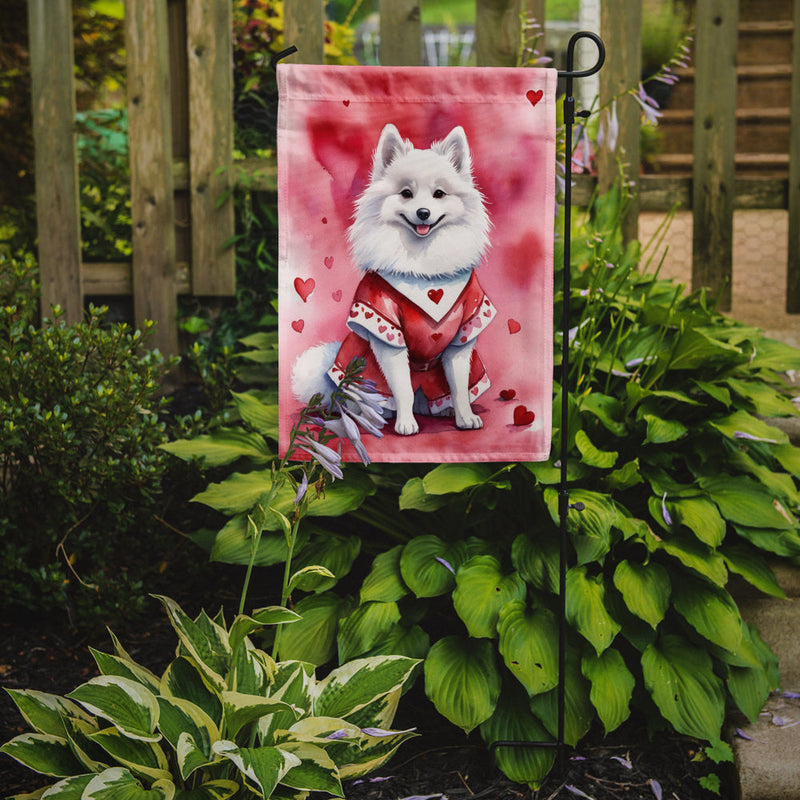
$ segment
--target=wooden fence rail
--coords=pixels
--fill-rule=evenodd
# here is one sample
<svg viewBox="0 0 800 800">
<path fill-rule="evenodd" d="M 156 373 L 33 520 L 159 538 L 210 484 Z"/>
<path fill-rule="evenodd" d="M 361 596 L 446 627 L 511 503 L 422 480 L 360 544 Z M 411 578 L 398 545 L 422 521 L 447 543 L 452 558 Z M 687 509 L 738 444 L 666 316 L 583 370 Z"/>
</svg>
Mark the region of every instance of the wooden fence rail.
<svg viewBox="0 0 800 800">
<path fill-rule="evenodd" d="M 82 264 L 80 258 L 80 217 L 75 139 L 70 0 L 29 0 L 30 41 L 42 306 L 46 314 L 53 303 L 63 306 L 68 321 L 80 320 L 86 296 L 133 295 L 135 321 L 157 320 L 156 344 L 164 353 L 178 350 L 176 295 L 225 296 L 235 292 L 234 250 L 228 245 L 234 231 L 232 192 L 238 176 L 245 176 L 249 189 L 274 189 L 275 161 L 251 159 L 233 164 L 232 0 L 127 0 L 125 16 L 133 231 L 132 263 Z M 579 176 L 573 198 L 585 203 L 598 182 L 602 189 L 617 176 L 619 159 L 628 164 L 626 178 L 636 186 L 636 201 L 624 226 L 627 237 L 636 236 L 639 210 L 668 210 L 678 203 L 694 212 L 693 283 L 718 291 L 728 284 L 723 303 L 730 303 L 733 210 L 740 208 L 789 209 L 789 251 L 786 311 L 800 314 L 800 2 L 794 3 L 790 173 L 788 179 L 736 179 L 733 166 L 736 101 L 736 69 L 738 0 L 696 0 L 694 159 L 693 177 L 639 176 L 639 107 L 630 95 L 618 100 L 620 132 L 613 151 L 600 151 L 597 177 Z M 642 17 L 640 0 L 602 0 L 601 32 L 609 55 L 600 76 L 600 104 L 640 81 L 639 57 Z M 476 54 L 478 66 L 514 66 L 518 56 L 520 14 L 544 20 L 545 0 L 476 0 Z M 421 64 L 420 0 L 380 0 L 380 54 L 383 65 Z M 295 60 L 317 64 L 323 61 L 324 0 L 285 0 L 285 41 L 299 47 Z"/>
</svg>

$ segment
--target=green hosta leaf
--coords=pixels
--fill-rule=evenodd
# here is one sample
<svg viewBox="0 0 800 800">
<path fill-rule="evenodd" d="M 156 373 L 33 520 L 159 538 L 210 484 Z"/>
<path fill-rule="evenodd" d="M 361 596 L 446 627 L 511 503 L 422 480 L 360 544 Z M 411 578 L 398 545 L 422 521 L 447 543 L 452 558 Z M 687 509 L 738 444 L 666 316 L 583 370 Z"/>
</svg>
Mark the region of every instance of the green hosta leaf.
<svg viewBox="0 0 800 800">
<path fill-rule="evenodd" d="M 291 706 L 275 698 L 256 695 L 249 695 L 238 692 L 223 691 L 222 695 L 226 734 L 235 737 L 243 727 L 265 716 L 283 711 L 292 711 Z"/>
<path fill-rule="evenodd" d="M 329 535 L 315 537 L 298 554 L 293 561 L 293 568 L 299 570 L 313 566 L 320 566 L 330 571 L 330 576 L 307 574 L 296 584 L 303 591 L 323 592 L 331 588 L 342 578 L 349 573 L 353 563 L 361 550 L 361 538 L 357 536 L 339 536 L 328 534 Z"/>
<path fill-rule="evenodd" d="M 637 458 L 626 463 L 621 467 L 608 474 L 605 479 L 609 489 L 621 491 L 632 487 L 644 482 L 640 469 L 639 459 Z"/>
<path fill-rule="evenodd" d="M 217 725 L 221 724 L 222 716 L 222 707 L 221 698 L 210 682 L 200 671 L 195 663 L 184 657 L 178 657 L 168 666 L 161 679 L 160 694 L 167 698 L 176 698 L 188 701 L 202 710 Z"/>
<path fill-rule="evenodd" d="M 424 659 L 430 647 L 430 636 L 419 626 L 406 627 L 401 624 L 393 625 L 379 641 L 366 655 L 370 656 L 387 655 L 401 655 L 416 659 Z"/>
<path fill-rule="evenodd" d="M 783 468 L 795 477 L 800 477 L 800 448 L 792 444 L 783 444 L 785 445 L 773 446 L 771 449 L 772 455 L 776 458 Z"/>
<path fill-rule="evenodd" d="M 512 546 L 511 559 L 514 567 L 527 583 L 545 592 L 557 593 L 559 585 L 559 544 L 555 538 L 544 539 L 533 539 L 525 534 L 521 534 L 515 538 Z"/>
<path fill-rule="evenodd" d="M 170 780 L 171 776 L 167 759 L 160 746 L 152 742 L 134 740 L 122 734 L 114 727 L 91 734 L 89 738 L 109 754 L 113 759 L 131 770 L 133 774 L 146 778 L 150 781 L 159 780 Z"/>
<path fill-rule="evenodd" d="M 590 699 L 598 714 L 607 735 L 621 725 L 630 716 L 630 704 L 635 684 L 635 678 L 628 669 L 621 654 L 615 649 L 609 648 L 599 656 L 589 653 L 582 660 L 582 673 L 591 683 Z"/>
<path fill-rule="evenodd" d="M 108 720 L 124 735 L 136 740 L 155 742 L 161 737 L 156 730 L 159 713 L 158 704 L 154 695 L 140 684 L 129 679 L 117 676 L 99 676 L 75 689 L 68 697 L 77 701 L 90 713 Z"/>
<path fill-rule="evenodd" d="M 504 687 L 494 713 L 480 727 L 481 736 L 488 746 L 501 741 L 522 741 L 545 742 L 552 741 L 552 737 L 537 718 L 530 711 L 525 694 L 519 687 L 510 684 Z M 535 790 L 539 788 L 541 783 L 551 770 L 555 760 L 555 748 L 501 746 L 494 751 L 496 764 L 508 778 L 516 782 L 526 784 Z"/>
<path fill-rule="evenodd" d="M 62 738 L 65 734 L 63 718 L 69 716 L 89 722 L 93 719 L 84 712 L 82 708 L 75 703 L 62 697 L 55 695 L 33 690 L 22 690 L 7 688 L 6 690 L 22 715 L 28 725 L 38 733 L 49 734 Z"/>
<path fill-rule="evenodd" d="M 187 440 L 179 440 L 162 444 L 160 448 L 186 461 L 198 460 L 205 467 L 210 468 L 229 464 L 241 458 L 247 458 L 256 464 L 264 464 L 276 456 L 268 446 L 261 435 L 247 432 L 241 429 L 220 427 L 210 434 L 203 434 Z"/>
<path fill-rule="evenodd" d="M 732 378 L 728 378 L 725 382 L 736 394 L 752 404 L 754 412 L 760 416 L 765 417 L 795 416 L 797 411 L 789 398 L 761 380 L 753 381 L 745 381 Z"/>
<path fill-rule="evenodd" d="M 337 797 L 344 797 L 337 766 L 323 748 L 307 742 L 289 741 L 280 744 L 280 749 L 293 755 L 300 759 L 300 764 L 290 769 L 281 779 L 281 783 L 294 789 L 306 791 L 321 791 Z"/>
<path fill-rule="evenodd" d="M 300 765 L 300 759 L 295 755 L 271 746 L 252 748 L 240 748 L 232 741 L 223 740 L 215 743 L 213 749 L 216 754 L 228 759 L 236 766 L 238 770 L 260 789 L 264 797 L 270 797 L 274 789 L 281 780 L 292 768 Z"/>
<path fill-rule="evenodd" d="M 758 337 L 758 347 L 754 349 L 750 365 L 751 369 L 773 370 L 779 372 L 783 372 L 790 369 L 800 369 L 800 358 L 798 349 L 786 343 L 764 337 Z"/>
<path fill-rule="evenodd" d="M 753 528 L 764 528 L 787 529 L 797 527 L 797 521 L 774 497 L 759 484 L 746 477 L 740 476 L 721 475 L 701 478 L 700 483 L 718 507 L 723 516 L 730 521 Z"/>
<path fill-rule="evenodd" d="M 617 517 L 617 512 L 615 503 L 608 495 L 587 490 L 573 489 L 569 493 L 569 502 L 573 506 L 581 502 L 584 506 L 583 510 L 570 508 L 567 519 L 567 529 L 570 534 L 581 534 L 606 540 Z M 552 520 L 557 526 L 560 522 L 558 503 L 558 492 L 553 489 L 546 489 L 544 495 Z"/>
<path fill-rule="evenodd" d="M 645 620 L 654 630 L 663 619 L 669 606 L 671 587 L 669 574 L 665 567 L 652 561 L 645 565 L 624 560 L 619 562 L 614 573 L 613 582 L 624 598 L 627 608 L 638 617 Z"/>
<path fill-rule="evenodd" d="M 558 684 L 558 626 L 554 615 L 547 608 L 528 609 L 523 600 L 515 600 L 508 603 L 500 610 L 497 627 L 499 638 L 498 648 L 508 669 L 525 688 L 530 695 L 548 691 Z"/>
<path fill-rule="evenodd" d="M 426 474 L 422 480 L 425 492 L 430 495 L 438 495 L 461 492 L 476 486 L 484 484 L 492 476 L 493 471 L 489 465 L 477 463 L 455 463 L 451 464 L 441 464 Z"/>
<path fill-rule="evenodd" d="M 666 444 L 676 441 L 684 436 L 688 432 L 688 428 L 682 423 L 676 420 L 667 420 L 651 414 L 644 414 L 643 417 L 647 426 L 647 430 L 645 439 L 645 443 L 658 444 Z"/>
<path fill-rule="evenodd" d="M 270 606 L 253 611 L 252 616 L 238 615 L 231 626 L 228 636 L 230 649 L 235 652 L 247 636 L 266 625 L 288 624 L 300 621 L 301 617 L 298 613 L 282 606 Z"/>
<path fill-rule="evenodd" d="M 646 687 L 663 715 L 679 733 L 697 738 L 713 741 L 720 738 L 720 731 L 724 717 L 724 693 L 721 680 L 714 674 L 710 656 L 704 651 L 692 646 L 683 638 L 675 635 L 667 634 L 658 642 L 649 646 L 642 655 L 642 667 Z"/>
<path fill-rule="evenodd" d="M 527 462 L 523 464 L 524 468 L 534 475 L 538 483 L 545 485 L 552 485 L 560 483 L 561 477 L 561 468 L 555 466 L 552 460 L 544 462 Z M 591 470 L 588 466 L 573 458 L 567 460 L 567 478 L 570 482 L 580 480 L 590 474 Z"/>
<path fill-rule="evenodd" d="M 337 638 L 340 664 L 355 657 L 363 655 L 381 641 L 400 619 L 400 612 L 395 602 L 369 602 L 358 607 L 351 614 L 340 621 L 339 628 L 339 633 Z"/>
<path fill-rule="evenodd" d="M 149 790 L 144 788 L 140 782 L 126 769 L 115 767 L 103 771 L 89 782 L 84 790 L 81 800 L 170 800 L 174 798 L 176 789 L 172 781 L 160 780 L 154 783 Z"/>
<path fill-rule="evenodd" d="M 726 650 L 736 651 L 742 639 L 742 620 L 736 605 L 726 590 L 705 581 L 685 574 L 673 583 L 672 601 L 675 608 L 702 636 Z"/>
<path fill-rule="evenodd" d="M 32 770 L 45 775 L 60 777 L 78 775 L 85 772 L 85 768 L 75 757 L 67 740 L 50 734 L 26 733 L 12 739 L 1 746 L 0 751 L 13 758 Z"/>
<path fill-rule="evenodd" d="M 89 648 L 101 673 L 105 675 L 115 675 L 136 681 L 154 693 L 158 691 L 159 679 L 155 674 L 128 658 L 108 654 Z"/>
<path fill-rule="evenodd" d="M 500 695 L 501 678 L 497 668 L 494 645 L 489 641 L 449 636 L 440 639 L 432 646 L 424 665 L 426 693 L 441 714 L 468 733 L 487 719 L 493 714 Z"/>
<path fill-rule="evenodd" d="M 566 617 L 570 624 L 590 642 L 598 654 L 602 653 L 611 643 L 622 627 L 608 612 L 605 602 L 606 587 L 603 575 L 589 576 L 584 565 L 568 569 L 566 581 Z"/>
<path fill-rule="evenodd" d="M 784 444 L 788 442 L 788 435 L 778 428 L 771 425 L 744 411 L 740 410 L 720 419 L 710 420 L 708 424 L 719 431 L 725 436 L 732 439 L 742 438 L 740 434 L 778 444 Z"/>
<path fill-rule="evenodd" d="M 364 580 L 361 588 L 360 599 L 362 603 L 372 601 L 395 602 L 408 594 L 409 590 L 402 579 L 400 567 L 400 557 L 403 549 L 403 545 L 398 545 L 376 556 L 373 562 L 371 571 Z"/>
<path fill-rule="evenodd" d="M 445 495 L 438 495 L 428 494 L 425 490 L 422 478 L 415 477 L 408 480 L 402 488 L 399 500 L 399 510 L 416 510 L 424 512 L 433 512 L 449 504 L 453 500 Z"/>
<path fill-rule="evenodd" d="M 760 667 L 742 667 L 730 666 L 727 678 L 727 686 L 730 693 L 739 709 L 754 723 L 758 720 L 761 711 L 773 688 L 765 670 Z"/>
<path fill-rule="evenodd" d="M 723 541 L 726 531 L 726 524 L 715 504 L 704 498 L 699 497 L 695 498 L 684 498 L 666 502 L 666 506 L 674 521 L 688 527 L 700 541 L 712 548 L 718 547 Z"/>
<path fill-rule="evenodd" d="M 738 535 L 758 548 L 775 554 L 779 556 L 792 557 L 800 556 L 800 535 L 792 530 L 765 529 L 751 528 L 741 525 L 733 525 L 734 529 Z"/>
<path fill-rule="evenodd" d="M 313 706 L 315 714 L 350 719 L 354 713 L 366 707 L 375 701 L 388 695 L 394 695 L 399 692 L 417 667 L 419 661 L 399 656 L 381 656 L 353 660 L 331 671 L 317 686 Z M 392 722 L 383 720 L 379 723 L 384 726 Z"/>
<path fill-rule="evenodd" d="M 755 548 L 743 543 L 726 545 L 721 550 L 722 555 L 729 570 L 741 576 L 752 585 L 769 596 L 780 598 L 786 598 L 785 592 L 779 584 L 774 572 L 767 562 Z"/>
<path fill-rule="evenodd" d="M 713 338 L 695 328 L 687 328 L 681 335 L 672 355 L 669 365 L 669 370 L 690 369 L 695 369 L 708 366 L 709 362 L 735 363 L 744 359 L 740 349 Z"/>
<path fill-rule="evenodd" d="M 463 541 L 448 544 L 434 535 L 425 535 L 414 538 L 404 547 L 400 560 L 401 575 L 406 585 L 419 597 L 434 597 L 450 591 L 455 583 L 455 572 L 468 557 L 466 545 Z"/>
<path fill-rule="evenodd" d="M 730 407 L 732 401 L 729 390 L 718 384 L 697 380 L 691 381 L 702 391 L 727 408 Z"/>
<path fill-rule="evenodd" d="M 336 637 L 340 618 L 348 613 L 350 608 L 347 600 L 340 598 L 331 592 L 305 597 L 295 605 L 295 609 L 301 617 L 300 621 L 289 626 L 282 630 L 279 648 L 281 660 L 296 660 L 318 665 L 324 664 L 334 656 L 336 651 Z"/>
<path fill-rule="evenodd" d="M 595 716 L 589 697 L 590 685 L 583 677 L 580 670 L 580 661 L 577 651 L 570 650 L 567 654 L 565 674 L 565 699 L 564 742 L 574 747 L 588 731 Z M 530 707 L 533 712 L 543 723 L 551 736 L 558 736 L 558 688 L 530 698 Z"/>
<path fill-rule="evenodd" d="M 491 556 L 475 556 L 459 568 L 456 577 L 457 587 L 453 593 L 453 605 L 456 612 L 465 624 L 470 635 L 477 638 L 495 638 L 498 614 L 501 608 L 507 603 L 513 600 L 522 600 L 526 593 L 526 584 L 517 572 L 507 575 L 503 574 L 498 560 Z"/>
<path fill-rule="evenodd" d="M 41 797 L 45 800 L 49 798 L 56 798 L 56 800 L 81 800 L 85 788 L 95 776 L 93 773 L 69 777 L 59 781 L 46 789 L 46 793 L 42 794 L 43 789 L 31 794 L 17 795 L 10 796 L 7 800 L 37 800 Z"/>
<path fill-rule="evenodd" d="M 227 633 L 224 628 L 210 621 L 206 624 L 191 620 L 172 599 L 162 596 L 156 596 L 166 608 L 172 625 L 175 630 L 182 645 L 211 683 L 218 689 L 224 688 L 224 677 L 230 665 L 231 652 Z"/>
<path fill-rule="evenodd" d="M 575 436 L 575 443 L 581 454 L 581 460 L 589 466 L 601 469 L 610 469 L 616 464 L 619 454 L 617 451 L 601 451 L 592 443 L 588 435 L 582 430 L 578 430 Z"/>
<path fill-rule="evenodd" d="M 651 535 L 645 540 L 651 551 L 660 550 L 677 559 L 684 565 L 693 569 L 719 586 L 724 586 L 727 581 L 727 570 L 721 555 L 699 541 L 693 536 L 673 532 L 666 538 L 660 541 Z"/>
<path fill-rule="evenodd" d="M 278 437 L 278 415 L 279 409 L 277 404 L 265 404 L 250 392 L 243 393 L 231 392 L 238 411 L 243 420 L 261 434 L 265 435 L 276 441 Z"/>
<path fill-rule="evenodd" d="M 253 557 L 253 539 L 248 530 L 248 517 L 243 512 L 231 518 L 216 535 L 210 550 L 210 560 L 230 564 L 248 565 Z M 264 530 L 258 543 L 254 559 L 254 566 L 270 566 L 285 561 L 287 556 L 287 548 L 284 535 L 280 533 L 270 533 Z M 307 525 L 300 528 L 302 540 L 298 543 L 301 547 L 305 540 Z"/>
<path fill-rule="evenodd" d="M 580 399 L 580 411 L 590 413 L 598 419 L 608 431 L 618 437 L 624 437 L 628 431 L 624 419 L 624 407 L 616 398 L 596 392 L 593 392 Z"/>
</svg>

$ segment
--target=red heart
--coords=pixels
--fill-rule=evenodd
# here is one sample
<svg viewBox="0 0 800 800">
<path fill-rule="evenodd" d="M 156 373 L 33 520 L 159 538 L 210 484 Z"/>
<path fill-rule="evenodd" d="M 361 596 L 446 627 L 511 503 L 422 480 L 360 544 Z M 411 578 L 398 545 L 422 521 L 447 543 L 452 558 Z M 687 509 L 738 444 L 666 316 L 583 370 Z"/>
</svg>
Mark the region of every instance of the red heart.
<svg viewBox="0 0 800 800">
<path fill-rule="evenodd" d="M 297 333 L 302 333 L 304 326 L 304 320 L 302 319 L 292 321 L 291 326 Z"/>
<path fill-rule="evenodd" d="M 508 328 L 510 333 L 514 334 L 518 333 L 521 329 L 520 323 L 512 318 L 508 319 Z"/>
<path fill-rule="evenodd" d="M 342 298 L 342 289 L 338 289 L 333 292 L 332 293 L 332 297 L 335 302 L 340 302 Z"/>
<path fill-rule="evenodd" d="M 513 414 L 514 426 L 522 426 L 532 424 L 535 418 L 535 414 L 533 411 L 529 411 L 524 405 L 518 405 L 514 410 Z"/>
<path fill-rule="evenodd" d="M 331 256 L 326 256 L 324 259 L 324 263 L 326 267 L 326 268 L 331 269 L 333 265 L 335 259 Z"/>
<path fill-rule="evenodd" d="M 346 107 L 348 107 L 350 103 L 350 100 L 343 100 L 343 105 Z"/>
<path fill-rule="evenodd" d="M 441 338 L 443 334 L 440 332 L 436 333 L 431 333 L 431 337 L 434 341 L 438 341 Z"/>
<path fill-rule="evenodd" d="M 507 401 L 514 399 L 516 395 L 516 391 L 513 389 L 505 389 L 500 391 L 500 396 L 502 400 Z"/>
<path fill-rule="evenodd" d="M 323 217 L 322 220 L 322 224 L 327 224 L 328 222 L 327 217 Z"/>
<path fill-rule="evenodd" d="M 315 282 L 313 278 L 311 278 L 304 280 L 298 277 L 294 279 L 294 288 L 303 301 L 305 303 L 315 288 Z"/>
<path fill-rule="evenodd" d="M 530 103 L 534 106 L 542 99 L 543 95 L 543 90 L 530 90 L 525 94 Z"/>
<path fill-rule="evenodd" d="M 439 288 L 440 289 L 432 289 L 428 290 L 427 295 L 434 304 L 438 304 L 441 300 L 443 296 L 443 289 Z"/>
<path fill-rule="evenodd" d="M 374 312 L 364 312 L 364 315 L 366 319 L 370 319 L 374 314 Z"/>
</svg>

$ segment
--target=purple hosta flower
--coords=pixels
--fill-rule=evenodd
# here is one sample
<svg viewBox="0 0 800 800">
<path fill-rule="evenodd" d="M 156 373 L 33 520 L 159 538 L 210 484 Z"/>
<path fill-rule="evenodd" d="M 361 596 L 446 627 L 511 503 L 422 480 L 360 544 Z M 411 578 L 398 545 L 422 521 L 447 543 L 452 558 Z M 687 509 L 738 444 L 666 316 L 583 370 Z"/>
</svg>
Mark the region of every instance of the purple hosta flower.
<svg viewBox="0 0 800 800">
<path fill-rule="evenodd" d="M 303 472 L 301 481 L 298 487 L 298 490 L 294 500 L 294 504 L 297 505 L 301 502 L 306 493 L 308 486 L 308 481 L 307 474 Z"/>
<path fill-rule="evenodd" d="M 394 778 L 394 776 L 375 776 L 370 778 L 354 780 L 352 783 L 353 786 L 365 783 L 375 783 L 384 782 L 390 780 Z"/>
<path fill-rule="evenodd" d="M 402 800 L 447 800 L 447 798 L 444 794 L 438 793 L 439 794 L 421 795 L 417 795 L 409 796 L 399 799 Z"/>
<path fill-rule="evenodd" d="M 366 735 L 379 738 L 393 736 L 398 734 L 411 733 L 417 730 L 413 728 L 400 731 L 394 730 L 388 730 L 371 727 L 361 728 L 362 733 L 366 734 Z"/>
<path fill-rule="evenodd" d="M 313 440 L 308 434 L 303 434 L 295 440 L 296 445 L 305 452 L 334 478 L 343 478 L 343 474 L 341 468 L 341 455 L 329 447 Z"/>
<path fill-rule="evenodd" d="M 672 526 L 673 522 L 672 518 L 668 511 L 666 506 L 666 502 L 667 492 L 665 491 L 662 497 L 662 516 L 667 526 Z"/>
<path fill-rule="evenodd" d="M 662 800 L 663 794 L 662 788 L 659 782 L 654 779 L 650 779 L 648 782 L 650 786 L 652 792 L 656 799 L 657 800 Z"/>
<path fill-rule="evenodd" d="M 750 736 L 741 728 L 736 728 L 735 731 L 736 735 L 745 740 L 750 741 L 756 741 Z"/>
<path fill-rule="evenodd" d="M 435 555 L 435 560 L 442 564 L 444 566 L 452 573 L 455 574 L 455 570 L 449 562 L 443 558 Z"/>
<path fill-rule="evenodd" d="M 333 732 L 324 738 L 331 740 L 335 740 L 349 738 L 349 734 L 348 730 L 344 729 L 340 729 Z"/>
<path fill-rule="evenodd" d="M 572 785 L 566 784 L 564 787 L 567 791 L 574 795 L 578 797 L 585 798 L 588 800 L 596 800 L 593 796 L 587 794 L 580 789 Z"/>
<path fill-rule="evenodd" d="M 745 439 L 749 440 L 762 442 L 767 443 L 778 444 L 777 440 L 761 437 L 742 431 L 734 431 L 734 437 L 740 439 Z"/>
<path fill-rule="evenodd" d="M 800 693 L 791 691 L 786 691 L 782 693 L 782 697 L 789 699 L 800 699 Z"/>
<path fill-rule="evenodd" d="M 361 440 L 360 432 L 358 426 L 354 420 L 343 412 L 341 417 L 330 419 L 323 422 L 324 427 L 340 439 L 346 439 L 352 444 L 358 455 L 364 465 L 369 465 L 371 461 L 366 449 Z"/>
<path fill-rule="evenodd" d="M 614 760 L 618 762 L 627 769 L 630 770 L 632 769 L 632 762 L 627 757 L 625 758 L 618 756 L 612 756 L 610 760 Z"/>
<path fill-rule="evenodd" d="M 610 108 L 602 118 L 598 130 L 598 146 L 602 148 L 604 145 L 611 153 L 616 150 L 619 133 L 619 124 L 617 114 L 616 100 L 614 100 Z"/>
<path fill-rule="evenodd" d="M 577 170 L 580 172 L 588 172 L 591 170 L 592 154 L 590 139 L 583 126 L 578 126 L 576 138 L 577 143 L 573 153 L 572 160 L 573 170 Z"/>
<path fill-rule="evenodd" d="M 637 92 L 633 94 L 634 99 L 637 101 L 642 109 L 646 122 L 656 125 L 659 119 L 662 115 L 657 102 L 651 97 L 647 93 L 642 83 L 639 83 L 639 87 Z"/>
</svg>

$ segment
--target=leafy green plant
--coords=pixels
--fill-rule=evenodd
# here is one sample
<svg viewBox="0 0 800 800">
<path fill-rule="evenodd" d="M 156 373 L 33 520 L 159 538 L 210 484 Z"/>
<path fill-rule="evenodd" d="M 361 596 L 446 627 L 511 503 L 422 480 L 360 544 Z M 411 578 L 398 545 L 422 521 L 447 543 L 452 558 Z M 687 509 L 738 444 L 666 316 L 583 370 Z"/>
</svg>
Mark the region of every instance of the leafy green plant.
<svg viewBox="0 0 800 800">
<path fill-rule="evenodd" d="M 65 606 L 79 616 L 141 595 L 135 575 L 115 574 L 112 556 L 121 538 L 150 530 L 149 518 L 156 505 L 167 460 L 156 447 L 166 439 L 165 423 L 158 418 L 165 401 L 157 399 L 158 381 L 169 365 L 161 355 L 147 346 L 148 332 L 132 331 L 126 325 L 105 326 L 103 309 L 91 308 L 84 322 L 67 326 L 56 307 L 53 320 L 34 328 L 39 306 L 33 258 L 13 259 L 0 255 L 0 438 L 0 492 L 2 496 L 0 554 L 4 564 L 0 587 L 0 602 L 5 607 L 51 610 Z M 94 591 L 76 591 L 79 582 L 91 587 Z"/>
<path fill-rule="evenodd" d="M 419 662 L 398 656 L 355 660 L 318 680 L 311 664 L 295 661 L 276 662 L 252 643 L 250 635 L 264 626 L 292 624 L 299 616 L 283 607 L 268 607 L 237 616 L 228 628 L 221 612 L 213 618 L 203 612 L 192 620 L 173 600 L 160 597 L 179 641 L 176 656 L 160 677 L 133 660 L 113 635 L 114 654 L 92 651 L 101 673 L 63 697 L 32 690 L 7 690 L 32 730 L 5 743 L 0 750 L 38 773 L 55 780 L 46 791 L 47 798 L 129 798 L 133 800 L 223 800 L 234 797 L 305 798 L 312 790 L 343 798 L 342 779 L 360 777 L 379 767 L 415 732 L 390 730 L 402 690 Z"/>
</svg>

